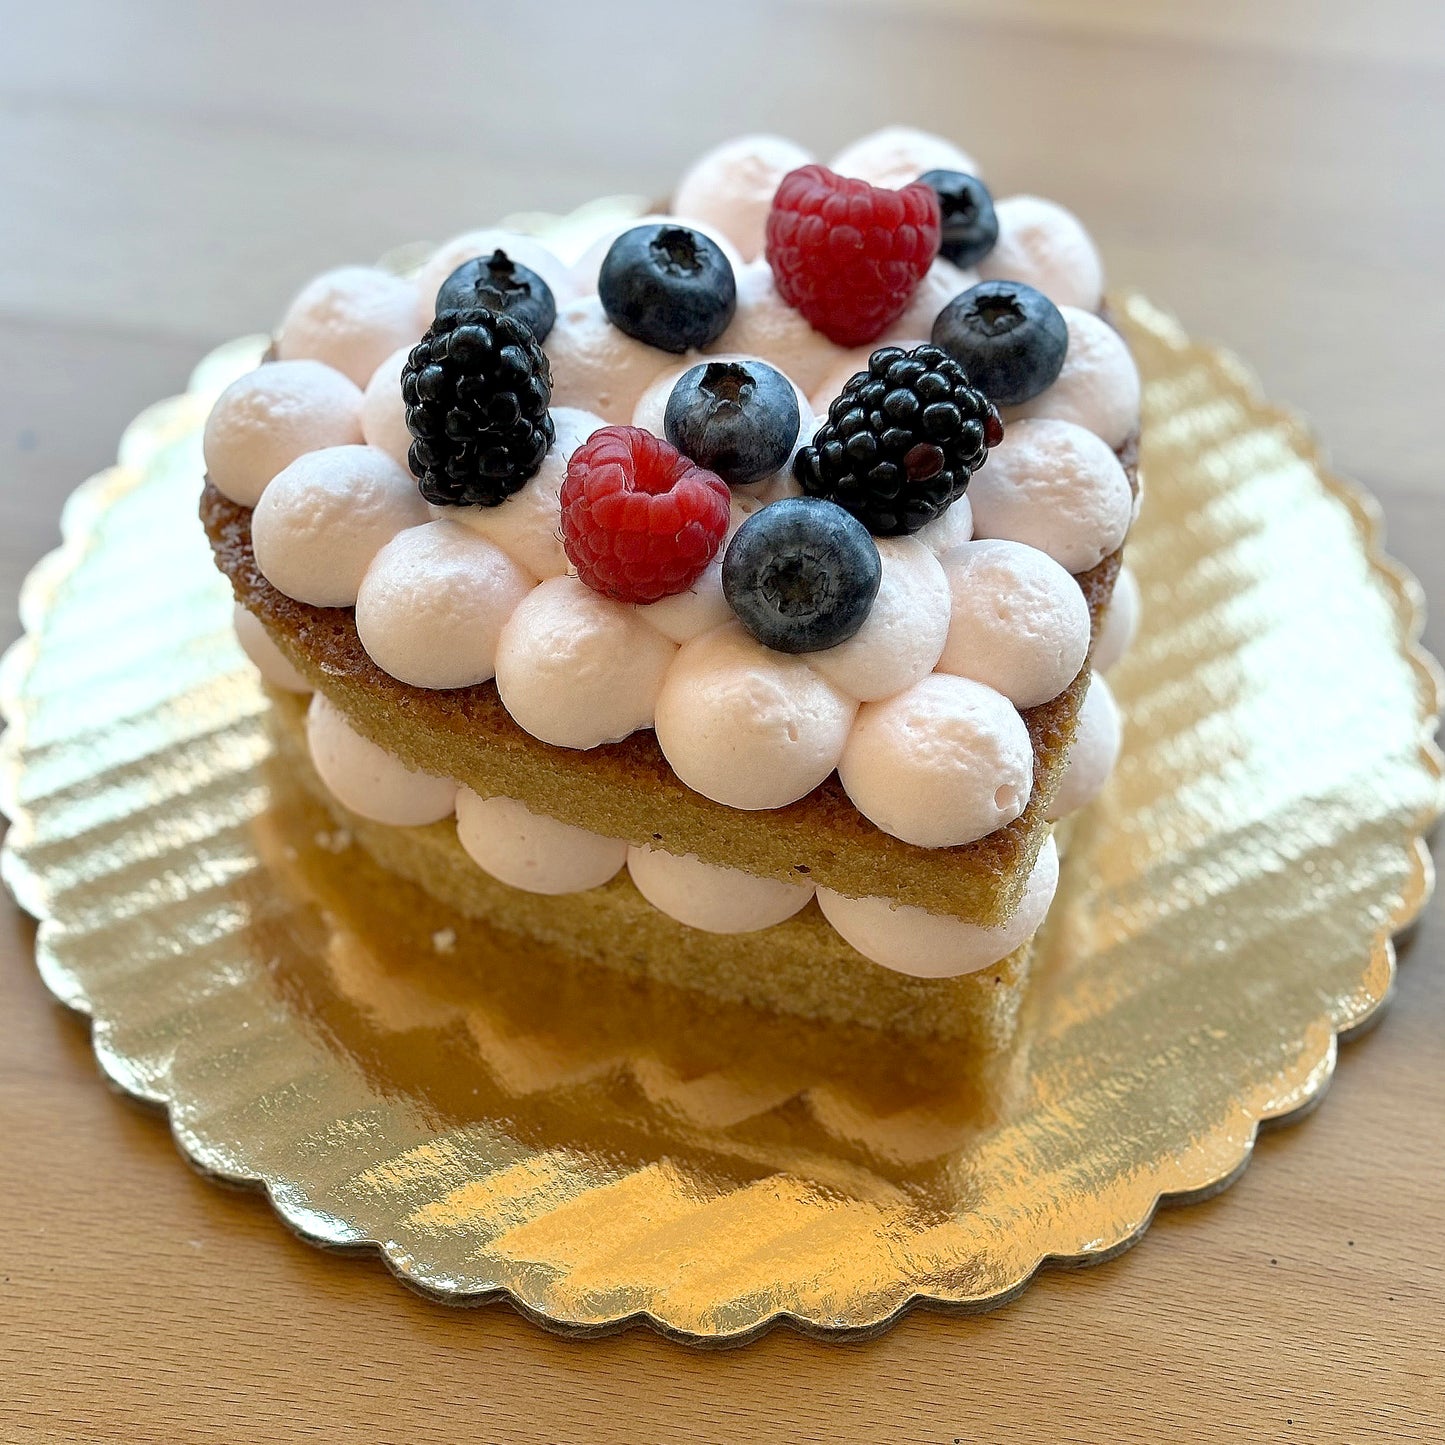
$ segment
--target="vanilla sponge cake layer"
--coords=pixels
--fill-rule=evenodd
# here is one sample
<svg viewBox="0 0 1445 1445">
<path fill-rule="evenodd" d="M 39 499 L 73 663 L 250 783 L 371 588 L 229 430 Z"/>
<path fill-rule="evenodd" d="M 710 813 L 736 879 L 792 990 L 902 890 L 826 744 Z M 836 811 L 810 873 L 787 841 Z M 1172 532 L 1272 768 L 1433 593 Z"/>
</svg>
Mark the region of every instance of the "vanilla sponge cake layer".
<svg viewBox="0 0 1445 1445">
<path fill-rule="evenodd" d="M 1073 684 L 1053 700 L 1022 713 L 1034 748 L 1034 786 L 1029 805 L 1015 822 L 969 845 L 932 849 L 908 844 L 878 829 L 857 811 L 834 774 L 805 798 L 784 808 L 755 812 L 732 809 L 691 791 L 672 772 L 649 730 L 585 752 L 558 748 L 534 738 L 510 719 L 492 682 L 446 691 L 431 691 L 401 683 L 373 664 L 359 641 L 351 608 L 315 608 L 287 597 L 261 577 L 251 545 L 251 513 L 206 484 L 200 512 L 216 558 L 239 602 L 261 621 L 287 659 L 340 709 L 355 730 L 416 769 L 456 779 L 480 795 L 513 797 L 532 810 L 603 835 L 783 881 L 805 879 L 849 896 L 877 896 L 989 927 L 1005 922 L 1017 907 L 1048 828 L 1045 815 L 1062 775 L 1089 672 L 1087 664 Z M 1122 559 L 1118 551 L 1077 579 L 1090 608 L 1093 637 L 1097 638 Z M 1137 485 L 1135 442 L 1120 453 L 1133 485 Z"/>
<path fill-rule="evenodd" d="M 540 895 L 513 888 L 492 879 L 462 850 L 451 819 L 424 827 L 399 827 L 366 821 L 338 804 L 309 763 L 305 733 L 306 698 L 268 688 L 273 703 L 274 735 L 280 761 L 382 869 L 420 887 L 443 904 L 499 932 L 626 975 L 660 982 L 722 1001 L 834 1024 L 857 1025 L 893 1034 L 949 1040 L 977 1053 L 1002 1047 L 1013 1035 L 1029 970 L 1032 941 L 989 969 L 951 979 L 921 979 L 891 971 L 867 960 L 839 937 L 814 902 L 785 922 L 757 932 L 733 935 L 707 934 L 674 921 L 645 901 L 623 869 L 609 884 L 574 895 Z"/>
</svg>

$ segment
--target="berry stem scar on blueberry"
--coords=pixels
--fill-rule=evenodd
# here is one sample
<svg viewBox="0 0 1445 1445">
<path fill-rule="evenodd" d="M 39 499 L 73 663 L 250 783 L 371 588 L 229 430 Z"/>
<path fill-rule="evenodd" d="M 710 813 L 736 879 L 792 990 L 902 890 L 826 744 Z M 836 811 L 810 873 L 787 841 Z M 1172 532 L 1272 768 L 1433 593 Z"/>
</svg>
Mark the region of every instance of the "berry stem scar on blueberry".
<svg viewBox="0 0 1445 1445">
<path fill-rule="evenodd" d="M 699 384 L 700 389 L 713 398 L 715 411 L 741 411 L 753 394 L 754 386 L 752 378 L 744 368 L 735 364 L 715 362 L 707 365 Z"/>
<path fill-rule="evenodd" d="M 694 233 L 682 227 L 662 227 L 650 244 L 650 248 L 659 265 L 673 271 L 694 275 L 703 269 Z"/>
</svg>

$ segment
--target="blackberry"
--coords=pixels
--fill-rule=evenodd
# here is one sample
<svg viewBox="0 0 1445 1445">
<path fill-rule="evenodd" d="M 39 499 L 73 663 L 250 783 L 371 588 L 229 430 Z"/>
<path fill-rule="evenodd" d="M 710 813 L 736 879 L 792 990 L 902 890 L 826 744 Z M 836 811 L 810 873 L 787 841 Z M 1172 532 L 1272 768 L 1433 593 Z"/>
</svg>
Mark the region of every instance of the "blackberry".
<svg viewBox="0 0 1445 1445">
<path fill-rule="evenodd" d="M 986 397 L 971 386 L 963 369 L 939 347 L 926 344 L 910 350 L 888 346 L 873 352 L 866 372 L 855 375 L 829 407 L 828 419 L 794 461 L 794 473 L 808 495 L 832 500 L 861 521 L 876 536 L 910 535 L 940 515 L 965 492 L 973 472 L 985 462 L 988 449 L 1002 439 L 1002 421 Z"/>
<path fill-rule="evenodd" d="M 549 364 L 526 321 L 482 307 L 442 311 L 409 356 L 400 377 L 407 425 L 413 437 L 408 460 L 424 498 L 433 504 L 497 506 L 519 490 L 539 469 L 556 433 L 548 410 L 552 390 Z"/>
</svg>

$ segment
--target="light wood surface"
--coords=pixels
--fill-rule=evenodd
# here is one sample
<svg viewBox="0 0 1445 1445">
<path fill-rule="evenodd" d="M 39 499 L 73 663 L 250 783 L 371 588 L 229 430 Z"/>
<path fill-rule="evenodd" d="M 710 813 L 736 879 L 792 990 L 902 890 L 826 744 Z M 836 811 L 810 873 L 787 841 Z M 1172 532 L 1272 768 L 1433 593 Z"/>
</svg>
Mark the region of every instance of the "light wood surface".
<svg viewBox="0 0 1445 1445">
<path fill-rule="evenodd" d="M 1307 411 L 1343 467 L 1380 494 L 1397 554 L 1445 597 L 1440 351 L 1445 331 L 1445 23 L 1438 0 L 1219 0 L 1209 5 L 1008 0 L 708 5 L 254 0 L 231 6 L 103 0 L 0 5 L 0 643 L 16 634 L 15 594 L 24 571 L 49 547 L 65 491 L 110 459 L 120 429 L 143 405 L 180 387 L 197 356 L 229 335 L 267 328 L 294 287 L 318 269 L 525 207 L 564 208 L 603 191 L 663 192 L 689 155 L 740 128 L 778 128 L 824 151 L 889 118 L 930 125 L 973 147 L 1000 190 L 1035 189 L 1075 206 L 1100 238 L 1112 272 L 1250 358 L 1273 395 Z M 0 1433 L 4 1441 L 780 1441 L 1057 1442 L 1445 1440 L 1445 912 L 1435 903 L 1404 963 L 1396 1005 L 1373 1035 L 1346 1047 L 1330 1097 L 1308 1122 L 1265 1138 L 1244 1178 L 1216 1201 L 1161 1215 L 1141 1247 L 1097 1271 L 1045 1276 L 1018 1302 L 986 1318 L 916 1315 L 875 1343 L 824 1347 L 781 1331 L 739 1353 L 699 1355 L 641 1333 L 585 1344 L 549 1338 L 502 1308 L 453 1312 L 410 1295 L 372 1262 L 328 1256 L 290 1237 L 259 1198 L 217 1189 L 181 1164 L 163 1122 L 101 1086 L 82 1024 L 50 1000 L 30 965 L 32 927 L 0 903 Z"/>
</svg>

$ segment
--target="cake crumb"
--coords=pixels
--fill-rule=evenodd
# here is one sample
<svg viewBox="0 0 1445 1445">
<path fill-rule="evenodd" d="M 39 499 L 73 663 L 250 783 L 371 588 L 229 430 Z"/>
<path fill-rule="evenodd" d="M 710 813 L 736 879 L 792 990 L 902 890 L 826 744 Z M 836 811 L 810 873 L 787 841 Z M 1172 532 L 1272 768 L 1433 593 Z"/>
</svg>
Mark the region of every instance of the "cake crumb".
<svg viewBox="0 0 1445 1445">
<path fill-rule="evenodd" d="M 334 854 L 339 854 L 349 849 L 354 841 L 351 831 L 343 826 L 331 831 L 318 830 L 314 839 L 317 846 L 324 850 Z"/>
<path fill-rule="evenodd" d="M 454 952 L 457 944 L 457 932 L 451 928 L 445 928 L 432 933 L 432 946 L 437 953 L 448 954 Z"/>
</svg>

